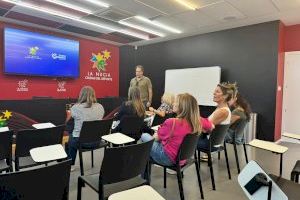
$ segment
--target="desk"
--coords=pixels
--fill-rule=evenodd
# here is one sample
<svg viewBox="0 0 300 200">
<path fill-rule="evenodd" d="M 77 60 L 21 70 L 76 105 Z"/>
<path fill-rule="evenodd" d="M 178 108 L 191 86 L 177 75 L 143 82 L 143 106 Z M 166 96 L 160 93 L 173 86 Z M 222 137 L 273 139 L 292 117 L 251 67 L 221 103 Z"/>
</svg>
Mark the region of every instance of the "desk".
<svg viewBox="0 0 300 200">
<path fill-rule="evenodd" d="M 244 167 L 238 176 L 238 182 L 245 194 L 248 198 L 250 200 L 267 200 L 268 194 L 268 187 L 262 187 L 252 195 L 246 190 L 245 185 L 258 173 L 262 173 L 266 175 L 268 181 L 273 179 L 267 174 L 264 171 L 256 162 L 252 160 Z M 276 183 L 275 181 L 272 181 L 272 192 L 271 199 L 282 200 L 288 200 L 288 198 L 286 195 Z"/>
<path fill-rule="evenodd" d="M 142 186 L 128 190 L 127 190 L 113 194 L 110 196 L 109 196 L 108 200 L 165 200 L 161 195 L 156 192 L 153 188 L 147 185 L 143 186 Z"/>
<path fill-rule="evenodd" d="M 52 145 L 40 147 L 34 148 L 30 150 L 30 154 L 32 158 L 35 162 L 40 163 L 52 161 L 66 158 L 67 156 L 67 155 L 62 145 L 60 144 L 55 144 L 57 145 Z"/>
<path fill-rule="evenodd" d="M 263 141 L 264 140 L 253 139 L 249 144 L 250 146 L 262 149 L 273 152 L 273 153 L 280 154 L 280 177 L 282 174 L 282 167 L 283 153 L 285 153 L 288 149 L 287 147 L 279 145 L 273 142 Z"/>
<path fill-rule="evenodd" d="M 289 200 L 299 200 L 300 198 L 300 184 L 298 184 L 292 181 L 276 176 L 272 174 L 270 174 L 271 179 L 276 183 L 287 196 Z"/>
<path fill-rule="evenodd" d="M 120 145 L 128 143 L 133 142 L 136 140 L 128 136 L 121 133 L 112 133 L 114 134 L 105 135 L 101 137 L 104 140 L 113 144 Z"/>
<path fill-rule="evenodd" d="M 286 132 L 281 135 L 286 137 L 295 139 L 300 140 L 300 134 L 297 134 L 289 133 Z"/>
</svg>

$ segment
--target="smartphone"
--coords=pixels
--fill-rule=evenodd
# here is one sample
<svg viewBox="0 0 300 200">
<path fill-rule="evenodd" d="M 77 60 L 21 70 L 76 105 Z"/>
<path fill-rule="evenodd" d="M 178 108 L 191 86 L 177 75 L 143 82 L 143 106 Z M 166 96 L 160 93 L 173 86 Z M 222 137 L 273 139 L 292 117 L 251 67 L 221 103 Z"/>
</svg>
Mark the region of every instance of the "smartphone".
<svg viewBox="0 0 300 200">
<path fill-rule="evenodd" d="M 248 191 L 250 195 L 253 195 L 256 191 L 260 189 L 261 186 L 263 186 L 263 183 L 259 182 L 258 183 L 255 175 L 248 183 L 244 186 L 247 191 Z"/>
</svg>

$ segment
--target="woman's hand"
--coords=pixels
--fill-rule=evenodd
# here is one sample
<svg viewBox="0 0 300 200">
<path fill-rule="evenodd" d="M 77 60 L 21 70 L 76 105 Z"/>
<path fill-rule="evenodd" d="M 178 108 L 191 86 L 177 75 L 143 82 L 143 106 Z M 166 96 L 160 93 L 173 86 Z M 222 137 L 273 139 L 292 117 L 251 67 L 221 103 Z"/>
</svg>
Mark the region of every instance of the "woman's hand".
<svg viewBox="0 0 300 200">
<path fill-rule="evenodd" d="M 155 109 L 153 107 L 149 107 L 149 111 L 154 112 Z"/>
</svg>

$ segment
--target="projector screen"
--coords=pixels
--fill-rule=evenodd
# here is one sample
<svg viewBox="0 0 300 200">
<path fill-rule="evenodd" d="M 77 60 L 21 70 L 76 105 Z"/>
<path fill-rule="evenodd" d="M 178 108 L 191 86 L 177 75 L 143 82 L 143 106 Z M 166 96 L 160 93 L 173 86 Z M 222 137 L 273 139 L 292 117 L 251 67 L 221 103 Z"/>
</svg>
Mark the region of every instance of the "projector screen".
<svg viewBox="0 0 300 200">
<path fill-rule="evenodd" d="M 64 77 L 70 77 L 72 78 L 79 77 L 79 42 L 77 41 L 67 39 L 38 33 L 9 28 L 4 28 L 4 73 L 11 74 L 37 76 Z"/>
<path fill-rule="evenodd" d="M 213 93 L 216 87 L 220 82 L 221 74 L 221 68 L 218 66 L 214 66 L 212 67 L 200 67 L 196 68 L 174 69 L 165 71 L 165 92 L 168 92 L 176 94 L 185 93 L 189 93 L 193 95 L 197 100 L 199 105 L 209 106 L 213 106 L 217 105 L 213 101 Z"/>
</svg>

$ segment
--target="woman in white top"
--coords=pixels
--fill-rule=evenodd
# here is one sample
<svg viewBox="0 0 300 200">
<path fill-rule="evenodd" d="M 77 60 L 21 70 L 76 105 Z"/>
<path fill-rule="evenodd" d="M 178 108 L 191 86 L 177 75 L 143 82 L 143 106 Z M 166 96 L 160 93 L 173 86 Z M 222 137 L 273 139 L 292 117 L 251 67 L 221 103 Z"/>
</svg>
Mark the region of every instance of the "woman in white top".
<svg viewBox="0 0 300 200">
<path fill-rule="evenodd" d="M 212 125 L 223 125 L 230 124 L 231 114 L 231 112 L 228 106 L 228 102 L 232 99 L 234 91 L 235 91 L 233 87 L 234 85 L 235 84 L 225 83 L 220 83 L 222 84 L 218 84 L 213 94 L 213 101 L 217 103 L 217 107 L 215 111 L 209 116 L 209 120 L 214 124 Z M 198 142 L 198 148 L 204 149 L 208 149 L 209 147 L 209 142 L 207 136 L 207 134 L 202 134 Z"/>
</svg>

